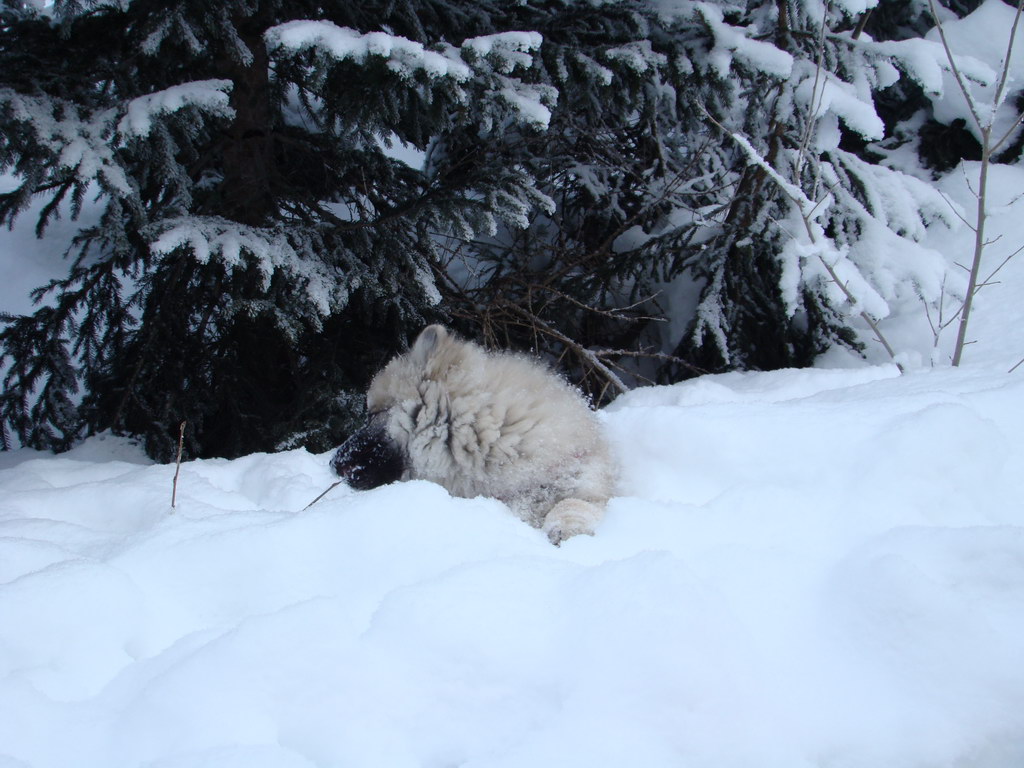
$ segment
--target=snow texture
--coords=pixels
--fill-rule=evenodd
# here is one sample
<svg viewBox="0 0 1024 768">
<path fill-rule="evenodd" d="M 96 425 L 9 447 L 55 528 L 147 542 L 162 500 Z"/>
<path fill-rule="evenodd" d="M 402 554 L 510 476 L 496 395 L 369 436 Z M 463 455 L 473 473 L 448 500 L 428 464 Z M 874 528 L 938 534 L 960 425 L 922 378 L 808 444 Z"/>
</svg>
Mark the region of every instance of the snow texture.
<svg viewBox="0 0 1024 768">
<path fill-rule="evenodd" d="M 308 510 L 304 507 L 333 482 L 328 456 L 299 451 L 182 464 L 175 510 L 169 507 L 175 466 L 150 464 L 126 441 L 102 435 L 59 457 L 26 451 L 0 453 L 0 763 L 37 768 L 133 766 L 443 766 L 804 766 L 808 768 L 1005 768 L 1024 762 L 1024 532 L 1018 489 L 1024 465 L 1024 377 L 1006 370 L 1024 355 L 1024 262 L 1011 261 L 977 298 L 966 368 L 916 369 L 901 377 L 893 364 L 865 366 L 835 351 L 816 369 L 708 376 L 673 386 L 642 388 L 620 398 L 601 415 L 622 467 L 618 491 L 596 536 L 571 539 L 556 549 L 495 499 L 455 499 L 428 482 L 403 483 L 359 494 L 339 485 Z M 1024 217 L 1018 214 L 1024 169 L 992 168 L 992 269 L 1024 238 Z M 901 350 L 925 349 L 920 302 L 885 320 Z M 972 239 L 969 229 L 926 231 L 921 244 L 955 260 Z M 970 201 L 971 165 L 943 180 L 940 192 L 965 209 Z"/>
<path fill-rule="evenodd" d="M 34 133 L 40 145 L 51 154 L 57 167 L 70 169 L 81 182 L 86 183 L 97 180 L 121 194 L 130 194 L 131 186 L 115 155 L 116 143 L 113 139 L 113 123 L 116 118 L 114 110 L 106 110 L 96 115 L 90 114 L 76 104 L 58 99 L 17 93 L 10 89 L 0 89 L 0 102 L 7 105 L 15 119 Z"/>
<path fill-rule="evenodd" d="M 18 93 L 10 89 L 0 89 L 0 105 L 5 104 L 15 118 L 34 134 L 41 147 L 51 155 L 54 167 L 70 169 L 81 185 L 97 184 L 114 194 L 131 198 L 134 191 L 117 155 L 117 151 L 125 142 L 150 134 L 156 117 L 191 107 L 214 116 L 229 118 L 234 114 L 229 102 L 230 80 L 207 80 L 186 83 L 131 100 L 119 107 L 90 112 L 76 103 L 53 97 Z"/>
<path fill-rule="evenodd" d="M 502 66 L 504 73 L 509 73 L 518 67 L 529 68 L 532 64 L 533 59 L 531 53 L 540 49 L 543 39 L 539 32 L 532 31 L 526 32 L 503 32 L 469 39 L 464 42 L 461 47 L 473 50 L 476 55 L 481 56 L 498 55 L 503 62 Z"/>
<path fill-rule="evenodd" d="M 710 59 L 722 78 L 728 78 L 734 56 L 752 69 L 782 78 L 789 77 L 793 66 L 792 56 L 767 42 L 758 40 L 749 36 L 750 30 L 733 26 L 725 23 L 722 9 L 717 6 L 702 2 L 695 3 L 694 7 L 708 26 L 715 38 L 715 46 L 710 55 Z"/>
<path fill-rule="evenodd" d="M 804 78 L 797 87 L 795 93 L 796 100 L 814 117 L 818 118 L 829 112 L 836 114 L 849 128 L 867 139 L 881 139 L 884 135 L 884 125 L 875 110 L 869 94 L 859 95 L 854 86 L 839 79 L 827 72 L 820 72 L 818 78 L 811 74 Z"/>
<path fill-rule="evenodd" d="M 101 438 L 59 458 L 24 452 L 2 456 L 0 518 L 0 751 L 12 766 L 311 766 L 345 765 L 590 766 L 1008 766 L 1024 758 L 1024 535 L 1017 496 L 1024 459 L 1024 379 L 986 370 L 921 372 L 900 378 L 893 366 L 713 376 L 670 387 L 642 389 L 620 398 L 603 417 L 624 466 L 618 495 L 597 534 L 554 547 L 494 499 L 453 499 L 436 485 L 412 481 L 358 494 L 340 486 L 309 510 L 303 507 L 332 482 L 327 457 L 299 451 L 183 464 L 175 510 L 168 507 L 174 466 L 144 464 L 122 441 Z"/>
<path fill-rule="evenodd" d="M 999 0 L 986 0 L 966 18 L 944 22 L 943 27 L 950 49 L 956 57 L 976 111 L 983 125 L 993 124 L 993 137 L 999 138 L 1012 128 L 1020 113 L 1013 100 L 1005 98 L 1024 88 L 1024 24 L 1018 25 L 1010 54 L 1007 85 L 999 104 L 995 104 L 996 85 L 1010 46 L 1010 33 L 1013 28 L 1016 9 Z M 956 83 L 947 63 L 944 68 L 942 89 L 933 100 L 936 119 L 947 124 L 960 117 L 965 120 L 968 128 L 980 138 L 980 133 L 967 100 Z M 933 29 L 926 36 L 929 41 L 940 41 L 938 29 Z"/>
<path fill-rule="evenodd" d="M 972 210 L 979 166 L 968 162 L 930 188 L 838 152 L 830 172 L 864 176 L 877 226 L 824 252 L 796 214 L 799 206 L 819 235 L 831 201 L 810 201 L 796 187 L 784 284 L 795 310 L 800 280 L 812 280 L 821 256 L 830 258 L 864 308 L 886 312 L 882 325 L 909 372 L 902 376 L 869 347 L 870 365 L 837 348 L 810 370 L 727 374 L 630 392 L 601 414 L 622 468 L 617 495 L 595 537 L 573 538 L 557 548 L 492 498 L 456 499 L 428 482 L 401 483 L 358 494 L 341 485 L 307 508 L 333 481 L 328 456 L 295 452 L 183 463 L 173 511 L 170 498 L 175 466 L 150 464 L 131 443 L 104 434 L 59 457 L 25 450 L 0 454 L 0 766 L 13 768 L 406 766 L 555 767 L 1007 768 L 1024 764 L 1024 531 L 1019 494 L 1024 461 L 1024 367 L 1006 372 L 1024 357 L 1024 260 L 1012 258 L 977 296 L 964 368 L 944 368 L 955 327 L 934 343 L 929 325 L 942 301 L 947 318 L 954 310 L 949 265 L 969 257 L 974 233 L 954 220 Z M 216 88 L 139 100 L 134 114 L 90 116 L 22 96 L 2 95 L 82 178 L 117 186 L 110 137 L 146 129 L 146 119 L 189 104 L 216 108 Z M 301 252 L 275 233 L 197 217 L 152 234 L 158 255 L 186 243 L 232 267 L 252 258 L 268 279 L 275 269 L 305 270 Z M 59 255 L 70 232 L 58 229 L 36 244 L 23 220 L 0 240 L 0 263 L 14 276 L 0 287 L 0 310 L 25 311 L 25 258 L 32 256 L 33 285 L 67 270 Z M 1024 241 L 1024 167 L 991 167 L 986 278 Z M 523 54 L 529 38 L 470 44 L 466 59 Z M 715 48 L 724 57 L 754 56 L 743 31 L 718 29 Z M 935 49 L 905 47 L 891 56 L 919 57 L 915 70 L 938 91 Z M 332 276 L 308 273 L 311 301 L 334 302 Z M 391 57 L 409 67 L 428 60 L 392 38 Z M 1003 16 L 989 1 L 963 23 Z M 990 41 L 1009 28 L 982 23 Z M 871 4 L 844 0 L 848 12 Z"/>
<path fill-rule="evenodd" d="M 175 219 L 166 219 L 160 224 L 163 228 L 150 244 L 150 249 L 155 255 L 165 256 L 182 247 L 188 248 L 194 259 L 201 263 L 206 263 L 215 258 L 222 262 L 229 272 L 250 262 L 261 274 L 263 290 L 268 289 L 275 270 L 289 271 L 304 290 L 304 295 L 321 318 L 328 315 L 332 309 L 342 304 L 347 297 L 339 275 L 332 272 L 330 267 L 317 259 L 305 257 L 293 247 L 285 233 L 274 228 L 261 228 L 246 226 L 230 220 L 217 217 L 188 216 Z"/>
</svg>

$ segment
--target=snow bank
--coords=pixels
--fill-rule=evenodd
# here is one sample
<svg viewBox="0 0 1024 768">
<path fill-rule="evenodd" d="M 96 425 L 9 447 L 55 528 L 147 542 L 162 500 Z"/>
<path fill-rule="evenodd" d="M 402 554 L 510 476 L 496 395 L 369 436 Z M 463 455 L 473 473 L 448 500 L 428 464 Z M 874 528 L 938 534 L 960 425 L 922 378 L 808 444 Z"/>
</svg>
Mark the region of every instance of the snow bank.
<svg viewBox="0 0 1024 768">
<path fill-rule="evenodd" d="M 439 486 L 415 481 L 358 494 L 340 486 L 312 508 L 302 508 L 332 482 L 327 458 L 300 451 L 183 464 L 176 511 L 168 507 L 174 466 L 151 465 L 110 437 L 58 458 L 25 452 L 6 455 L 0 474 L 0 765 L 24 766 L 503 766 L 1007 766 L 1024 761 L 1024 543 L 1018 490 L 1024 461 L 1024 377 L 981 370 L 921 372 L 901 377 L 886 366 L 845 371 L 812 370 L 718 376 L 626 394 L 603 414 L 624 468 L 619 491 L 597 536 L 576 538 L 556 549 L 494 499 L 451 499 Z"/>
</svg>

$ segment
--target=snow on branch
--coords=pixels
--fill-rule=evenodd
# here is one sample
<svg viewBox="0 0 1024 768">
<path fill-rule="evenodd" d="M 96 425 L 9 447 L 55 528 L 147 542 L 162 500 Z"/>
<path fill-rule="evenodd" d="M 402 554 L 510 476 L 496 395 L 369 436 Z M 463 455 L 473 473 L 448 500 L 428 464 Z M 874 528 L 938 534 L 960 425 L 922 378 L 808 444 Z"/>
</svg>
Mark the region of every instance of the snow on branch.
<svg viewBox="0 0 1024 768">
<path fill-rule="evenodd" d="M 886 131 L 883 122 L 879 117 L 870 98 L 866 100 L 858 96 L 855 86 L 840 79 L 830 72 L 818 72 L 816 76 L 809 76 L 803 79 L 795 90 L 794 97 L 816 119 L 830 112 L 835 114 L 852 130 L 869 140 L 881 139 Z"/>
<path fill-rule="evenodd" d="M 780 254 L 781 277 L 780 289 L 790 315 L 797 309 L 800 285 L 816 282 L 830 295 L 833 304 L 847 303 L 847 311 L 861 317 L 890 356 L 895 359 L 895 352 L 876 322 L 890 313 L 889 305 L 859 266 L 850 259 L 850 248 L 828 236 L 820 221 L 836 201 L 833 192 L 828 192 L 816 203 L 796 184 L 786 179 L 761 155 L 745 136 L 725 128 L 704 109 L 705 116 L 736 143 L 742 150 L 751 164 L 758 167 L 776 184 L 791 203 L 791 228 L 784 225 L 791 237 Z M 864 220 L 875 225 L 876 230 L 891 231 L 869 216 Z M 801 223 L 807 238 L 798 235 Z"/>
<path fill-rule="evenodd" d="M 637 73 L 643 73 L 656 70 L 665 65 L 668 60 L 665 55 L 654 51 L 649 40 L 643 40 L 611 48 L 604 52 L 607 59 L 621 62 Z"/>
<path fill-rule="evenodd" d="M 0 89 L 0 109 L 6 108 L 16 122 L 20 123 L 31 132 L 40 149 L 49 154 L 55 167 L 70 169 L 82 184 L 98 179 L 122 194 L 131 194 L 131 187 L 123 169 L 116 159 L 113 143 L 113 110 L 105 110 L 93 115 L 84 108 L 70 101 L 47 96 L 36 96 L 17 93 L 11 89 Z"/>
<path fill-rule="evenodd" d="M 524 83 L 520 78 L 509 76 L 518 69 L 528 69 L 533 63 L 533 53 L 539 50 L 543 42 L 542 36 L 536 32 L 511 31 L 467 39 L 463 42 L 459 54 L 475 70 L 475 74 L 482 76 L 489 82 L 489 90 L 512 109 L 517 119 L 540 128 L 548 128 L 551 116 L 550 106 L 557 100 L 557 90 L 548 86 Z"/>
<path fill-rule="evenodd" d="M 156 118 L 191 106 L 216 116 L 229 117 L 234 113 L 228 103 L 229 80 L 207 80 L 181 84 L 134 99 L 109 108 L 92 111 L 79 104 L 52 96 L 20 94 L 10 89 L 0 89 L 0 108 L 6 108 L 14 119 L 30 131 L 39 147 L 52 157 L 52 169 L 70 169 L 82 184 L 98 179 L 107 187 L 126 197 L 132 195 L 132 189 L 117 154 L 125 139 L 145 137 L 150 133 Z"/>
<path fill-rule="evenodd" d="M 725 22 L 722 8 L 709 3 L 702 2 L 694 4 L 694 8 L 707 25 L 715 39 L 715 46 L 709 58 L 722 78 L 728 77 L 733 58 L 738 59 L 751 68 L 780 78 L 787 78 L 791 73 L 794 61 L 792 56 L 768 42 L 755 39 L 749 36 L 753 30 L 733 26 Z"/>
<path fill-rule="evenodd" d="M 517 67 L 529 68 L 533 62 L 532 52 L 539 50 L 543 42 L 543 36 L 537 32 L 521 32 L 513 31 L 482 36 L 465 40 L 461 46 L 463 50 L 471 50 L 479 57 L 495 57 L 500 63 L 498 69 L 507 74 L 513 72 Z"/>
<path fill-rule="evenodd" d="M 234 111 L 229 105 L 229 92 L 233 86 L 231 80 L 212 79 L 181 84 L 134 99 L 127 104 L 126 115 L 118 122 L 117 130 L 120 135 L 127 137 L 143 137 L 149 134 L 152 129 L 154 117 L 179 110 L 187 106 L 195 107 L 212 114 L 228 118 L 233 117 Z"/>
<path fill-rule="evenodd" d="M 285 270 L 304 287 L 306 298 L 321 317 L 327 316 L 347 299 L 347 293 L 338 279 L 323 261 L 306 258 L 295 248 L 284 231 L 277 228 L 260 228 L 243 225 L 220 217 L 189 216 L 163 220 L 160 225 L 164 228 L 150 243 L 150 251 L 156 256 L 166 256 L 179 249 L 187 249 L 198 263 L 207 263 L 217 258 L 230 272 L 239 267 L 254 266 L 261 275 L 263 291 L 269 289 L 272 277 L 277 270 Z"/>
<path fill-rule="evenodd" d="M 751 164 L 758 166 L 773 180 L 792 202 L 798 206 L 802 218 L 808 223 L 822 214 L 827 206 L 820 201 L 816 203 L 812 202 L 798 185 L 787 180 L 770 165 L 753 146 L 746 137 L 736 132 L 730 131 L 716 121 L 711 120 L 728 135 L 743 150 Z M 710 118 L 710 114 L 705 111 L 705 115 Z"/>
<path fill-rule="evenodd" d="M 375 59 L 386 60 L 386 67 L 407 81 L 420 72 L 432 80 L 448 78 L 457 86 L 467 84 L 476 77 L 487 83 L 489 96 L 494 96 L 513 111 L 517 120 L 543 128 L 548 126 L 551 115 L 549 105 L 554 103 L 558 93 L 549 86 L 529 84 L 509 75 L 518 69 L 532 67 L 534 52 L 540 48 L 544 38 L 537 32 L 511 31 L 467 39 L 459 49 L 442 43 L 433 50 L 416 41 L 383 32 L 364 33 L 326 21 L 298 20 L 272 27 L 264 35 L 270 50 L 296 53 L 313 50 L 341 62 L 349 61 L 361 66 Z M 457 91 L 463 103 L 471 100 L 467 93 Z"/>
<path fill-rule="evenodd" d="M 925 39 L 913 38 L 908 40 L 876 41 L 855 41 L 856 44 L 890 56 L 901 65 L 902 69 L 928 93 L 934 95 L 942 95 L 944 91 L 944 81 L 943 72 L 952 72 L 951 67 L 941 43 Z M 954 58 L 957 66 L 968 79 L 983 85 L 995 82 L 995 72 L 987 64 L 969 56 L 961 55 Z"/>
<path fill-rule="evenodd" d="M 270 50 L 283 49 L 293 52 L 315 49 L 340 61 L 351 61 L 362 66 L 372 57 L 388 59 L 387 66 L 401 76 L 410 77 L 419 70 L 432 78 L 449 77 L 461 83 L 471 78 L 472 71 L 455 50 L 435 51 L 429 50 L 422 44 L 403 37 L 382 32 L 361 33 L 354 29 L 338 26 L 329 21 L 299 20 L 275 26 L 264 34 Z"/>
</svg>

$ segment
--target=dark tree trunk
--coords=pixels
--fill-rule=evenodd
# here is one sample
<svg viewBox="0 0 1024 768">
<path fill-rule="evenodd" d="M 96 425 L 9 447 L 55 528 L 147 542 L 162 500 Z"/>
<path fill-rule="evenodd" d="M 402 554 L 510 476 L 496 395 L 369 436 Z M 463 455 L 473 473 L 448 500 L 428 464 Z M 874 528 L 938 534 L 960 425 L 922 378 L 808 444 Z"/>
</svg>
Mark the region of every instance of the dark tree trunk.
<svg viewBox="0 0 1024 768">
<path fill-rule="evenodd" d="M 272 180 L 274 171 L 273 159 L 269 69 L 269 59 L 261 31 L 238 26 L 243 40 L 253 54 L 250 62 L 244 63 L 231 56 L 225 57 L 225 72 L 233 82 L 230 103 L 235 112 L 235 118 L 229 129 L 223 156 L 224 177 L 221 215 L 244 224 L 259 226 L 265 224 L 275 211 Z"/>
</svg>

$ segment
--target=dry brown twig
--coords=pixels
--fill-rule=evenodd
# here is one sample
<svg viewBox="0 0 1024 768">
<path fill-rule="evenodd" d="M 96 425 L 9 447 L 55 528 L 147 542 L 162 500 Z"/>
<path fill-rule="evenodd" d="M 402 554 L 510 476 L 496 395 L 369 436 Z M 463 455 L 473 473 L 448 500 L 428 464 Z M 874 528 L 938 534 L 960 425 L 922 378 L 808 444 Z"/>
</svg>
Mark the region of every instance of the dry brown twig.
<svg viewBox="0 0 1024 768">
<path fill-rule="evenodd" d="M 569 337 L 557 330 L 528 310 L 512 303 L 506 303 L 505 308 L 527 320 L 536 331 L 555 339 L 572 350 L 576 355 L 589 364 L 602 375 L 606 382 L 620 393 L 629 392 L 629 387 L 592 351 L 584 347 Z"/>
<path fill-rule="evenodd" d="M 325 496 L 332 490 L 344 481 L 340 478 L 339 480 L 330 485 L 328 488 L 321 493 L 308 504 L 304 507 L 302 511 L 309 509 L 311 507 Z"/>
<path fill-rule="evenodd" d="M 178 443 L 176 467 L 172 485 L 172 491 L 171 508 L 174 509 L 176 505 L 176 494 L 183 451 L 183 440 L 187 422 L 183 420 L 179 426 L 179 438 Z"/>
</svg>

